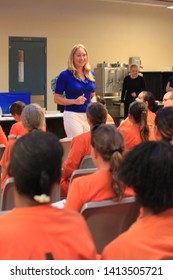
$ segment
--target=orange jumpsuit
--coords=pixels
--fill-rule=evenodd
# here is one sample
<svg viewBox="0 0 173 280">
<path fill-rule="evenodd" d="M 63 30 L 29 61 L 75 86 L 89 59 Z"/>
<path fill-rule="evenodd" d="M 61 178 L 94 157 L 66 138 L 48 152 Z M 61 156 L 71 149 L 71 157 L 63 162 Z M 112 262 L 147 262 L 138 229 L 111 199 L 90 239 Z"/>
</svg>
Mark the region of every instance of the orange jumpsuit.
<svg viewBox="0 0 173 280">
<path fill-rule="evenodd" d="M 7 167 L 9 163 L 11 151 L 16 140 L 17 139 L 9 139 L 9 140 L 6 147 L 0 162 L 1 168 L 2 166 L 1 179 L 1 189 L 3 189 L 6 181 L 9 177 L 7 174 Z M 43 131 L 45 131 L 46 127 L 45 128 L 44 126 Z M 26 133 L 23 134 L 29 133 L 28 132 L 26 129 Z M 22 135 L 18 135 L 19 137 Z M 22 131 L 24 132 L 24 130 Z"/>
<path fill-rule="evenodd" d="M 80 163 L 84 156 L 92 154 L 91 153 L 91 147 L 90 143 L 91 137 L 91 132 L 87 132 L 76 136 L 72 139 L 70 150 L 68 156 L 66 160 L 63 164 L 63 171 L 60 183 L 61 191 L 61 196 L 66 196 L 67 194 L 68 186 L 71 175 L 72 174 L 74 170 L 78 169 L 80 165 Z"/>
<path fill-rule="evenodd" d="M 8 143 L 7 137 L 6 136 L 0 124 L 0 144 L 4 144 L 6 146 Z"/>
<path fill-rule="evenodd" d="M 155 119 L 156 115 L 155 113 L 149 110 L 148 109 L 147 116 L 147 125 L 150 126 L 154 127 L 155 123 Z M 131 126 L 133 125 L 132 122 L 131 123 L 128 117 L 123 121 L 122 121 L 118 128 L 121 128 L 125 126 L 128 127 L 126 126 Z"/>
<path fill-rule="evenodd" d="M 153 112 L 149 110 L 148 111 L 147 118 L 147 122 L 148 126 L 150 126 L 154 127 L 155 126 L 155 122 L 156 114 Z"/>
<path fill-rule="evenodd" d="M 0 260 L 42 260 L 46 259 L 46 254 L 50 252 L 54 260 L 85 260 L 96 259 L 96 250 L 87 226 L 82 216 L 76 212 L 69 209 L 61 209 L 55 208 L 50 205 L 44 205 L 20 208 L 16 208 L 0 217 Z"/>
<path fill-rule="evenodd" d="M 84 203 L 88 202 L 105 200 L 107 199 L 111 199 L 115 197 L 115 193 L 112 191 L 111 186 L 111 180 L 112 182 L 111 174 L 109 170 L 103 169 L 101 169 L 92 174 L 80 177 L 73 180 L 68 193 L 66 202 L 64 206 L 66 208 L 71 208 L 75 210 L 80 211 Z M 125 195 L 129 196 L 134 195 L 133 189 L 127 188 L 127 191 L 125 191 Z"/>
<path fill-rule="evenodd" d="M 9 140 L 2 157 L 0 163 L 2 169 L 1 176 L 1 189 L 3 189 L 6 181 L 9 177 L 7 173 L 7 168 L 9 163 L 11 151 L 16 140 L 17 139 L 13 139 Z"/>
<path fill-rule="evenodd" d="M 115 239 L 105 247 L 102 253 L 102 259 L 107 260 L 152 260 L 167 259 L 172 258 L 173 254 L 173 224 L 172 220 L 173 214 L 173 209 L 171 208 L 161 213 L 156 215 L 147 216 L 139 219 L 125 232 Z"/>
<path fill-rule="evenodd" d="M 139 125 L 135 124 L 136 125 L 131 125 L 127 123 L 127 126 L 119 126 L 118 129 L 122 134 L 124 138 L 125 143 L 125 147 L 124 151 L 126 151 L 141 143 L 142 141 L 139 130 Z M 156 140 L 155 137 L 153 127 L 150 127 L 149 125 L 149 141 L 153 141 Z"/>
<path fill-rule="evenodd" d="M 18 136 L 20 136 L 26 134 L 28 132 L 24 127 L 22 121 L 17 121 L 19 122 L 14 123 L 11 128 L 9 134 L 9 135 L 13 135 L 17 137 Z"/>
</svg>

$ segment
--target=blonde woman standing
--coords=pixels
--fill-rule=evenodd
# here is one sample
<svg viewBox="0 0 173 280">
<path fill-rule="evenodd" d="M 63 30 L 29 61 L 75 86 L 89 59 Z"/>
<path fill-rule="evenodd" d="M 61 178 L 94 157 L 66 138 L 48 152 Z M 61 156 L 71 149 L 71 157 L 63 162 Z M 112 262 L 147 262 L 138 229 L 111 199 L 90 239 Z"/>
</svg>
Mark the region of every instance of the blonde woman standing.
<svg viewBox="0 0 173 280">
<path fill-rule="evenodd" d="M 87 105 L 91 102 L 91 100 L 95 95 L 95 79 L 93 71 L 91 71 L 88 59 L 88 53 L 85 47 L 80 44 L 76 44 L 72 49 L 68 61 L 68 66 L 66 70 L 62 71 L 57 79 L 54 96 L 54 102 L 57 104 L 64 105 L 65 107 L 63 119 L 64 121 L 64 127 L 68 138 L 69 137 L 73 137 L 84 132 L 89 131 L 89 126 L 87 121 L 86 112 Z M 62 96 L 65 92 L 65 97 Z"/>
</svg>

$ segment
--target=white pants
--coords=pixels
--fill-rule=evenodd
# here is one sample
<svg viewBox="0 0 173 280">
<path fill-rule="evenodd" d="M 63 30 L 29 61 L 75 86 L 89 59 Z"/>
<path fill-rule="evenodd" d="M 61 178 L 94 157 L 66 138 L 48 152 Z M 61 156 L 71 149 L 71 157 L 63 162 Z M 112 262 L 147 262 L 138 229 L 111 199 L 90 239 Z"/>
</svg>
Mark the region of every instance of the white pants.
<svg viewBox="0 0 173 280">
<path fill-rule="evenodd" d="M 69 137 L 71 138 L 82 133 L 86 132 L 90 130 L 90 127 L 87 120 L 86 113 L 78 113 L 74 112 L 64 111 L 63 116 L 64 127 L 67 137 Z"/>
</svg>

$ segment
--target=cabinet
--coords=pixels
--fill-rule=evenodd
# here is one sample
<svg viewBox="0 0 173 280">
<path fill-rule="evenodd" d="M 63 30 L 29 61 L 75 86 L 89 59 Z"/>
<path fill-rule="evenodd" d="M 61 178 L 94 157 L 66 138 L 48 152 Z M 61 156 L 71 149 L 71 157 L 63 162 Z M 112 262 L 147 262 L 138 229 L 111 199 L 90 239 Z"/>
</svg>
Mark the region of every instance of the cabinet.
<svg viewBox="0 0 173 280">
<path fill-rule="evenodd" d="M 155 96 L 156 100 L 160 100 L 161 101 L 164 94 L 165 94 L 166 90 L 166 86 L 168 79 L 172 74 L 173 76 L 173 72 L 168 72 L 151 71 L 147 72 L 142 72 L 146 85 L 146 90 L 151 91 Z"/>
</svg>

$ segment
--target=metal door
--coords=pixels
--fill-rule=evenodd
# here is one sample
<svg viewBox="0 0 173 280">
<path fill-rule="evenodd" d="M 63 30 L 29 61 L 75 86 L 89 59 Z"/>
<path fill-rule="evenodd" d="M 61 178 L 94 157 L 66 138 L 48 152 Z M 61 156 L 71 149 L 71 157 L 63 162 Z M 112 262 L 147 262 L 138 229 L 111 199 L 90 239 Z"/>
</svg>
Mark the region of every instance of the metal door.
<svg viewBox="0 0 173 280">
<path fill-rule="evenodd" d="M 46 92 L 46 85 L 47 81 L 46 72 L 46 50 L 47 40 L 46 38 L 20 37 L 9 37 L 9 91 L 18 92 L 31 92 L 31 102 L 38 102 L 41 106 L 46 107 L 47 103 Z"/>
</svg>

